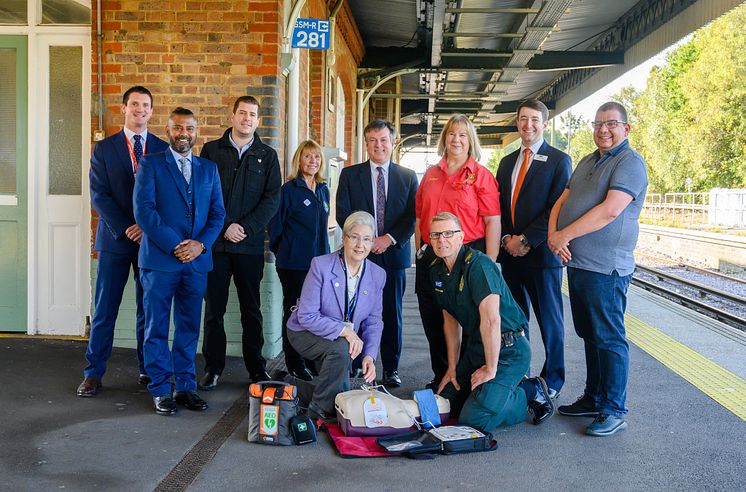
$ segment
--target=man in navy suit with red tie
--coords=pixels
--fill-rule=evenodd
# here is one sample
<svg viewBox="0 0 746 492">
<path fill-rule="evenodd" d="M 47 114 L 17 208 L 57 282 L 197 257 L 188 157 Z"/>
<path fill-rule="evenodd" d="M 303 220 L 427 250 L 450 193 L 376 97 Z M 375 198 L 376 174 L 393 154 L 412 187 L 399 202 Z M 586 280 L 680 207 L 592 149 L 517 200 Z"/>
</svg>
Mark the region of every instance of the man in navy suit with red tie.
<svg viewBox="0 0 746 492">
<path fill-rule="evenodd" d="M 216 163 L 193 155 L 191 150 L 197 138 L 197 120 L 190 110 L 176 107 L 170 115 L 167 129 L 170 146 L 165 152 L 142 159 L 134 193 L 134 214 L 144 233 L 138 261 L 140 269 L 146 324 L 143 350 L 146 370 L 151 379 L 148 389 L 153 398 L 155 412 L 160 415 L 173 415 L 176 411 L 177 402 L 192 411 L 204 411 L 209 405 L 196 394 L 195 356 L 200 330 L 200 320 L 208 273 L 214 267 L 210 249 L 221 231 L 225 215 L 219 174 Z M 172 347 L 168 346 L 172 305 L 174 330 Z"/>
<path fill-rule="evenodd" d="M 377 225 L 376 237 L 368 259 L 386 270 L 386 281 L 383 292 L 383 329 L 380 346 L 384 385 L 398 388 L 402 383 L 398 370 L 402 346 L 402 300 L 406 284 L 405 269 L 410 267 L 412 262 L 410 240 L 414 232 L 415 220 L 415 200 L 418 184 L 415 172 L 391 161 L 396 132 L 392 124 L 384 120 L 375 120 L 366 126 L 364 134 L 369 161 L 342 169 L 336 196 L 336 220 L 341 226 L 351 213 L 360 210 L 368 212 L 375 217 Z"/>
<path fill-rule="evenodd" d="M 502 216 L 502 245 L 498 259 L 502 266 L 503 276 L 511 292 L 527 319 L 531 317 L 529 309 L 533 305 L 545 348 L 545 362 L 540 374 L 546 381 L 551 399 L 557 398 L 565 380 L 564 351 L 564 324 L 561 288 L 562 262 L 547 246 L 548 220 L 552 207 L 564 190 L 571 173 L 571 161 L 570 156 L 544 142 L 543 133 L 548 123 L 548 108 L 539 100 L 526 100 L 519 105 L 517 111 L 517 123 L 521 141 L 521 148 L 501 159 L 496 176 L 499 185 Z"/>
<path fill-rule="evenodd" d="M 91 160 L 90 177 L 90 188 L 92 203 L 99 217 L 94 246 L 98 253 L 98 269 L 96 285 L 95 305 L 86 355 L 87 364 L 84 370 L 84 379 L 77 389 L 77 395 L 83 397 L 94 397 L 100 388 L 107 361 L 111 354 L 116 320 L 131 267 L 136 289 L 136 337 L 140 384 L 146 384 L 150 381 L 146 373 L 143 360 L 144 314 L 137 258 L 142 231 L 134 219 L 132 200 L 135 177 L 140 159 L 147 154 L 163 152 L 168 148 L 168 144 L 148 131 L 148 123 L 152 115 L 153 103 L 152 95 L 146 87 L 136 86 L 127 90 L 123 96 L 122 110 L 125 120 L 124 129 L 96 144 Z"/>
</svg>

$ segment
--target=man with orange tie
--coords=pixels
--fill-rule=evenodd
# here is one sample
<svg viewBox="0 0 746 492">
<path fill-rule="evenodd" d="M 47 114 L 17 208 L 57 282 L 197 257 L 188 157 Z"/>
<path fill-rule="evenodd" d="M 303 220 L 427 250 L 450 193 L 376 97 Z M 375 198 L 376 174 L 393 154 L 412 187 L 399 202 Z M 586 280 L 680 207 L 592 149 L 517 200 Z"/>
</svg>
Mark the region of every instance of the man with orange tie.
<svg viewBox="0 0 746 492">
<path fill-rule="evenodd" d="M 125 122 L 122 130 L 96 144 L 91 160 L 90 177 L 90 190 L 92 203 L 99 217 L 94 247 L 98 252 L 98 268 L 94 310 L 86 356 L 87 364 L 84 370 L 84 379 L 77 389 L 77 395 L 81 397 L 94 397 L 101 387 L 101 381 L 112 349 L 115 325 L 123 294 L 131 268 L 136 289 L 136 337 L 140 384 L 148 384 L 150 380 L 144 368 L 143 353 L 144 324 L 143 295 L 137 263 L 142 231 L 135 221 L 133 211 L 133 192 L 137 167 L 143 155 L 163 152 L 168 149 L 168 144 L 146 130 L 153 111 L 153 96 L 147 88 L 140 86 L 133 86 L 124 93 L 122 106 Z"/>
<path fill-rule="evenodd" d="M 503 276 L 511 292 L 527 319 L 530 319 L 530 306 L 534 310 L 545 347 L 545 361 L 540 376 L 546 380 L 550 398 L 557 398 L 565 380 L 564 353 L 564 324 L 561 288 L 562 262 L 547 246 L 548 220 L 552 207 L 564 190 L 571 173 L 571 157 L 543 141 L 543 133 L 548 123 L 548 108 L 539 100 L 526 100 L 519 105 L 517 111 L 517 125 L 521 140 L 521 148 L 501 159 L 496 176 L 499 185 L 503 238 L 498 260 L 502 265 Z"/>
</svg>

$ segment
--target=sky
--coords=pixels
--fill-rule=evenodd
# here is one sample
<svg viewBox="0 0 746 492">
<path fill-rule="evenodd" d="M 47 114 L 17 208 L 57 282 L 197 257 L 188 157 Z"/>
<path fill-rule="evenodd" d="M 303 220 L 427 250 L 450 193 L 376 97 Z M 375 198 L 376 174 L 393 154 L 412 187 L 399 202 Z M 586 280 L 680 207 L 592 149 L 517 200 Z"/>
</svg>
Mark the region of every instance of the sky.
<svg viewBox="0 0 746 492">
<path fill-rule="evenodd" d="M 691 34 L 645 62 L 632 69 L 606 86 L 585 98 L 558 116 L 564 116 L 568 111 L 577 116 L 582 116 L 588 121 L 592 121 L 595 116 L 595 110 L 602 104 L 610 100 L 610 96 L 618 92 L 624 87 L 631 85 L 640 91 L 645 88 L 650 71 L 655 66 L 661 66 L 665 64 L 665 59 L 668 53 L 690 39 Z M 408 152 L 400 159 L 402 164 L 420 174 L 424 173 L 427 167 L 438 162 L 440 158 L 436 154 L 436 148 L 430 149 L 416 149 Z M 483 148 L 482 157 L 479 161 L 484 165 L 488 160 L 493 150 Z"/>
</svg>

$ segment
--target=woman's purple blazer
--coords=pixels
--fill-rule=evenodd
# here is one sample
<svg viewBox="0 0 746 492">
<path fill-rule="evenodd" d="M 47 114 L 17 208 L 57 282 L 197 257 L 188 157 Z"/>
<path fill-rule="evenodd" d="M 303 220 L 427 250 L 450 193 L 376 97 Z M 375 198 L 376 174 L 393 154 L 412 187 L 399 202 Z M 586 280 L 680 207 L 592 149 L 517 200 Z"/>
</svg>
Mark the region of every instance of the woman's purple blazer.
<svg viewBox="0 0 746 492">
<path fill-rule="evenodd" d="M 288 320 L 287 328 L 294 331 L 306 331 L 330 340 L 336 340 L 343 328 L 345 293 L 345 274 L 336 251 L 312 259 L 309 271 L 305 280 L 297 307 Z M 359 289 L 359 299 L 352 319 L 356 331 L 364 343 L 362 355 L 369 355 L 375 360 L 378 352 L 383 325 L 382 316 L 382 296 L 386 275 L 384 269 L 365 259 L 365 270 Z"/>
</svg>

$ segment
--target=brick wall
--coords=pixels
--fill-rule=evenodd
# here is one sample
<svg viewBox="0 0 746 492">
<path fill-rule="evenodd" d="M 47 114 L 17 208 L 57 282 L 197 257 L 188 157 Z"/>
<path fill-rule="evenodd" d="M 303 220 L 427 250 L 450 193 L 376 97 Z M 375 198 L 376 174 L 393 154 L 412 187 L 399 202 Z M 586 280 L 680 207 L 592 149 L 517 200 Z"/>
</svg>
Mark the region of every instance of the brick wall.
<svg viewBox="0 0 746 492">
<path fill-rule="evenodd" d="M 206 141 L 219 137 L 227 126 L 233 102 L 238 95 L 251 94 L 257 96 L 262 105 L 262 127 L 258 133 L 282 155 L 282 143 L 284 135 L 284 111 L 285 85 L 279 67 L 282 2 L 275 0 L 201 0 L 197 1 L 145 0 L 104 0 L 102 4 L 104 123 L 107 135 L 117 131 L 124 122 L 120 111 L 121 95 L 128 87 L 138 84 L 148 87 L 154 95 L 155 112 L 150 124 L 153 132 L 163 137 L 167 114 L 176 106 L 185 106 L 196 112 L 200 126 L 200 136 L 196 150 Z M 93 67 L 93 90 L 97 92 L 95 54 L 97 35 L 94 26 L 92 59 Z"/>
</svg>

